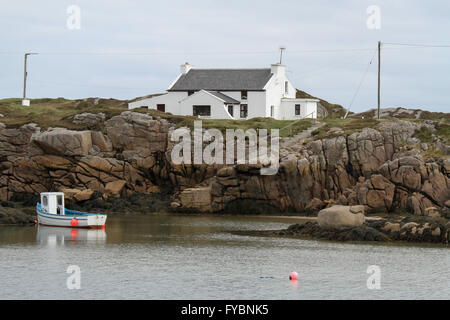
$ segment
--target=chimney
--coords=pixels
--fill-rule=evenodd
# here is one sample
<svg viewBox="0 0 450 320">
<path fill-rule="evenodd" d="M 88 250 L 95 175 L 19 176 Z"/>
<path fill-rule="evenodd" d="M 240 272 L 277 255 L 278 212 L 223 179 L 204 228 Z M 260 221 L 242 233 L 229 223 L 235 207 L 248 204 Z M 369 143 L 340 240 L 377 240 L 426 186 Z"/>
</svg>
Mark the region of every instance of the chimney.
<svg viewBox="0 0 450 320">
<path fill-rule="evenodd" d="M 194 66 L 190 64 L 187 61 L 186 63 L 180 66 L 180 70 L 181 74 L 186 74 L 190 69 L 194 67 Z"/>
<path fill-rule="evenodd" d="M 285 71 L 286 69 L 285 65 L 283 65 L 278 63 L 276 64 L 272 64 L 271 67 L 271 73 L 275 75 L 276 76 L 283 76 L 285 75 Z"/>
</svg>

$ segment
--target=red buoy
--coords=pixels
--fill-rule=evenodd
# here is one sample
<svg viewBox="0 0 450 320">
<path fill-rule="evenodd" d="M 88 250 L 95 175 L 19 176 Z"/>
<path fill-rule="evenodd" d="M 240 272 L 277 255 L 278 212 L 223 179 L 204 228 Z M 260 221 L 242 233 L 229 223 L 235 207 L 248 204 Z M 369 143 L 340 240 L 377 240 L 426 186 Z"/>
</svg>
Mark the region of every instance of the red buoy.
<svg viewBox="0 0 450 320">
<path fill-rule="evenodd" d="M 78 224 L 78 220 L 75 218 L 71 219 L 71 222 L 70 222 L 72 226 L 77 226 Z"/>
<path fill-rule="evenodd" d="M 298 280 L 298 276 L 297 272 L 291 272 L 289 276 L 289 279 L 292 280 Z"/>
</svg>

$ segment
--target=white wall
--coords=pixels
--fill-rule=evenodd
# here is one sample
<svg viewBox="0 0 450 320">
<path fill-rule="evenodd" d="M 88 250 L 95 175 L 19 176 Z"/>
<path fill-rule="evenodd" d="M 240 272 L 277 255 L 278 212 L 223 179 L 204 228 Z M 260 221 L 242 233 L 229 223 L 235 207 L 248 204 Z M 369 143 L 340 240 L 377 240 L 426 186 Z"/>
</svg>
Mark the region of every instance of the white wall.
<svg viewBox="0 0 450 320">
<path fill-rule="evenodd" d="M 280 107 L 279 118 L 277 119 L 284 120 L 292 120 L 299 119 L 307 117 L 308 118 L 317 118 L 317 104 L 319 100 L 313 99 L 283 99 Z M 295 105 L 300 103 L 300 115 L 295 115 Z M 314 112 L 314 114 L 310 113 Z"/>
<path fill-rule="evenodd" d="M 283 119 L 283 111 L 280 107 L 282 98 L 295 98 L 296 92 L 295 88 L 287 77 L 285 70 L 285 66 L 276 64 L 271 66 L 272 71 L 273 75 L 265 87 L 266 91 L 266 103 L 265 107 L 266 111 L 266 115 L 268 118 L 271 114 L 271 106 L 274 106 L 274 115 L 273 115 L 275 119 Z M 285 92 L 285 84 L 286 80 L 288 83 L 288 93 Z"/>
<path fill-rule="evenodd" d="M 247 119 L 258 117 L 271 117 L 271 106 L 274 106 L 274 119 L 294 119 L 300 117 L 295 115 L 295 103 L 285 100 L 282 107 L 282 99 L 294 99 L 296 95 L 296 90 L 288 78 L 287 78 L 284 65 L 275 64 L 270 67 L 273 75 L 264 88 L 266 91 L 247 91 L 247 100 L 241 100 L 241 91 L 223 91 L 222 93 L 231 97 L 248 106 L 248 114 Z M 230 117 L 228 113 L 223 106 L 217 107 L 223 102 L 205 92 L 200 91 L 188 97 L 187 92 L 169 92 L 163 95 L 129 103 L 129 109 L 145 106 L 151 109 L 156 109 L 158 104 L 165 104 L 165 111 L 178 115 L 192 115 L 192 105 L 196 104 L 201 105 L 211 105 L 212 109 L 211 117 L 219 119 L 229 119 Z M 311 101 L 305 101 L 308 99 L 300 99 L 301 109 L 301 117 L 305 116 L 312 111 L 317 111 L 317 102 Z M 240 107 L 234 104 L 234 111 L 233 115 L 234 119 L 240 119 Z M 285 92 L 285 82 L 288 81 L 288 93 Z M 202 97 L 206 100 L 201 101 Z M 191 100 L 195 96 L 195 100 Z"/>
<path fill-rule="evenodd" d="M 211 117 L 202 117 L 200 118 L 223 119 L 233 119 L 229 114 L 226 106 L 223 101 L 212 95 L 203 90 L 201 90 L 184 99 L 179 103 L 180 111 L 179 115 L 192 116 L 193 114 L 193 105 L 211 105 Z"/>
<path fill-rule="evenodd" d="M 265 104 L 266 92 L 262 91 L 247 91 L 247 100 L 241 100 L 241 91 L 222 91 L 220 92 L 238 101 L 242 104 L 247 104 L 248 112 L 247 119 L 258 117 L 266 117 Z M 234 104 L 234 111 L 233 115 L 236 120 L 240 120 L 240 106 Z"/>
<path fill-rule="evenodd" d="M 165 104 L 165 111 L 174 114 L 180 114 L 180 110 L 179 101 L 187 97 L 188 96 L 187 92 L 168 92 L 166 94 L 150 98 L 139 100 L 128 104 L 128 108 L 131 109 L 142 107 L 147 107 L 150 109 L 157 109 L 157 104 Z"/>
</svg>

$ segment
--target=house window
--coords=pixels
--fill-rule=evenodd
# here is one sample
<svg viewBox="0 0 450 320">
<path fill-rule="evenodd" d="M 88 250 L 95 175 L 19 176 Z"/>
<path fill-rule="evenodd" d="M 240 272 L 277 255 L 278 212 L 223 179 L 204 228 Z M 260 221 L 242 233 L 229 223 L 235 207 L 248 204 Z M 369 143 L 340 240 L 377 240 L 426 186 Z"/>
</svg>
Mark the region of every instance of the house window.
<svg viewBox="0 0 450 320">
<path fill-rule="evenodd" d="M 165 104 L 157 104 L 157 110 L 163 112 L 165 112 Z"/>
<path fill-rule="evenodd" d="M 272 104 L 270 111 L 270 117 L 272 117 L 273 119 L 274 115 L 274 107 Z"/>
<path fill-rule="evenodd" d="M 241 91 L 241 100 L 247 100 L 247 91 Z"/>
<path fill-rule="evenodd" d="M 189 96 L 195 93 L 195 91 L 193 90 L 189 90 L 188 92 L 188 96 Z"/>
<path fill-rule="evenodd" d="M 288 87 L 288 81 L 285 81 L 285 92 L 287 95 L 289 90 Z"/>
<path fill-rule="evenodd" d="M 233 118 L 233 105 L 228 105 L 228 112 Z"/>
<path fill-rule="evenodd" d="M 193 116 L 211 116 L 211 106 L 209 105 L 194 105 L 193 108 Z"/>
<path fill-rule="evenodd" d="M 295 107 L 295 115 L 298 116 L 300 115 L 300 104 L 296 104 Z"/>
<path fill-rule="evenodd" d="M 243 104 L 241 105 L 240 106 L 240 118 L 247 118 L 248 112 L 248 108 L 247 104 Z"/>
</svg>

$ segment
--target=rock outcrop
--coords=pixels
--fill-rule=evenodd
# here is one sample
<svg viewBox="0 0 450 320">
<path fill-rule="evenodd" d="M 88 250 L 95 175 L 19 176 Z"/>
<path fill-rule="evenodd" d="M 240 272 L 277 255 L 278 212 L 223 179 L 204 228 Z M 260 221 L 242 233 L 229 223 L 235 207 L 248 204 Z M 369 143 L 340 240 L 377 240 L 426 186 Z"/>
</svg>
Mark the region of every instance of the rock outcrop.
<svg viewBox="0 0 450 320">
<path fill-rule="evenodd" d="M 306 211 L 313 207 L 335 204 L 348 205 L 364 205 L 368 212 L 381 211 L 407 210 L 419 215 L 425 215 L 428 208 L 434 207 L 446 212 L 445 200 L 450 199 L 450 181 L 447 168 L 449 160 L 426 162 L 415 148 L 408 150 L 403 142 L 409 140 L 420 125 L 407 121 L 381 123 L 377 129 L 366 128 L 359 132 L 326 139 L 311 141 L 303 145 L 292 146 L 280 151 L 280 168 L 278 174 L 273 176 L 261 176 L 257 165 L 237 165 L 221 169 L 211 182 L 212 208 L 217 211 L 224 210 L 233 202 L 251 199 L 256 207 L 261 201 L 283 211 L 288 210 L 299 212 Z"/>
<path fill-rule="evenodd" d="M 104 122 L 105 132 L 88 130 L 80 131 L 68 130 L 64 128 L 51 128 L 45 131 L 33 124 L 26 125 L 19 128 L 10 129 L 0 124 L 0 169 L 2 174 L 0 178 L 0 200 L 8 200 L 16 193 L 30 193 L 37 194 L 44 191 L 53 191 L 70 189 L 79 191 L 74 198 L 80 201 L 88 199 L 96 192 L 109 196 L 129 195 L 133 193 L 150 193 L 160 190 L 153 182 L 164 180 L 164 175 L 154 175 L 161 172 L 165 165 L 163 161 L 156 165 L 157 161 L 164 158 L 167 146 L 168 122 L 162 119 L 154 119 L 146 114 L 124 112 Z M 97 119 L 103 119 L 103 115 Z"/>
<path fill-rule="evenodd" d="M 74 117 L 74 121 L 93 123 L 92 129 L 79 131 L 62 128 L 51 128 L 44 131 L 33 123 L 16 128 L 8 128 L 0 122 L 0 200 L 9 200 L 15 194 L 75 189 L 73 197 L 74 201 L 87 201 L 99 196 L 104 198 L 157 193 L 163 190 L 172 194 L 172 208 L 179 211 L 234 212 L 315 212 L 333 205 L 357 206 L 362 204 L 367 212 L 405 210 L 418 215 L 441 216 L 449 213 L 450 185 L 450 159 L 429 160 L 422 156 L 413 137 L 415 133 L 423 124 L 407 121 L 394 121 L 382 122 L 373 128 L 367 128 L 348 134 L 341 130 L 335 130 L 333 137 L 321 139 L 302 139 L 281 149 L 278 172 L 274 175 L 260 175 L 261 164 L 207 165 L 174 164 L 171 160 L 171 152 L 174 145 L 169 136 L 176 126 L 164 119 L 152 117 L 142 113 L 127 111 L 110 118 L 102 114 L 82 114 Z"/>
<path fill-rule="evenodd" d="M 382 219 L 366 220 L 361 226 L 343 226 L 336 228 L 323 228 L 315 221 L 311 221 L 301 224 L 294 224 L 283 230 L 246 231 L 236 232 L 242 235 L 289 237 L 307 239 L 318 239 L 338 241 L 368 241 L 389 242 L 393 241 L 404 242 L 422 242 L 435 243 L 447 245 L 449 240 L 450 226 L 449 222 L 443 222 L 438 219 L 416 219 L 407 217 L 398 221 L 386 219 Z"/>
</svg>

